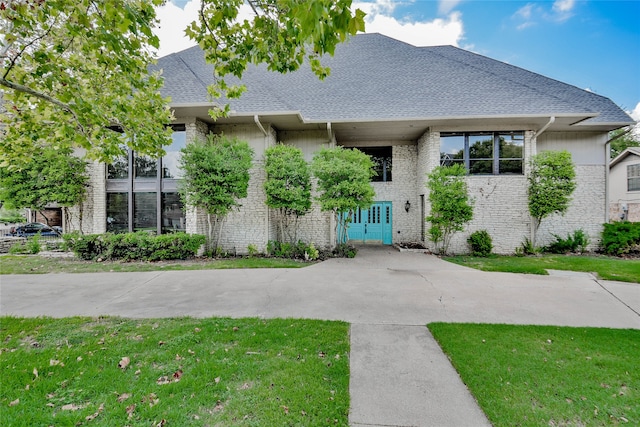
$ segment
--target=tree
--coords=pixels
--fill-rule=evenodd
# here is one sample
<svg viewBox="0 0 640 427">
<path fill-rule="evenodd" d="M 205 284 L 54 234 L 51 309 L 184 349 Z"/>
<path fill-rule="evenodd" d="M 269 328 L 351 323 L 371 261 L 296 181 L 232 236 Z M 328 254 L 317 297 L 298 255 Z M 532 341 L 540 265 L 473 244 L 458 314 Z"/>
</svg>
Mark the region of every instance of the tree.
<svg viewBox="0 0 640 427">
<path fill-rule="evenodd" d="M 242 141 L 222 135 L 209 134 L 205 140 L 197 140 L 183 148 L 180 164 L 184 174 L 180 189 L 181 197 L 185 205 L 204 209 L 207 214 L 208 228 L 208 241 L 210 246 L 213 241 L 213 223 L 218 224 L 218 236 L 215 243 L 214 248 L 218 248 L 226 215 L 234 208 L 240 206 L 239 199 L 246 198 L 250 176 L 249 172 L 252 164 L 253 152 L 246 141 Z"/>
<path fill-rule="evenodd" d="M 313 174 L 318 180 L 318 189 L 320 194 L 317 198 L 323 211 L 332 211 L 335 219 L 337 244 L 341 244 L 347 241 L 347 228 L 356 209 L 367 209 L 372 205 L 375 193 L 370 183 L 371 179 L 374 175 L 373 164 L 369 156 L 358 150 L 346 149 L 342 147 L 323 148 L 315 154 L 311 166 Z"/>
<path fill-rule="evenodd" d="M 364 12 L 358 9 L 352 14 L 350 10 L 352 0 L 248 0 L 255 14 L 252 21 L 245 20 L 240 22 L 236 19 L 243 0 L 202 0 L 198 20 L 187 27 L 185 33 L 202 47 L 207 62 L 214 65 L 217 83 L 209 87 L 210 94 L 215 98 L 224 95 L 228 98 L 238 97 L 246 88 L 241 85 L 229 85 L 224 78 L 230 76 L 240 79 L 249 64 L 266 63 L 269 70 L 283 73 L 295 71 L 306 61 L 317 76 L 322 79 L 329 74 L 329 69 L 321 65 L 320 59 L 323 54 L 333 55 L 337 44 L 346 40 L 348 36 L 364 30 Z M 224 110 L 211 111 L 212 118 L 229 112 L 228 104 Z"/>
<path fill-rule="evenodd" d="M 529 176 L 528 199 L 529 211 L 533 221 L 533 229 L 532 242 L 535 248 L 537 231 L 543 219 L 555 213 L 564 214 L 567 210 L 571 201 L 571 196 L 576 187 L 575 170 L 571 155 L 568 151 L 544 151 L 532 157 L 531 164 L 531 171 Z"/>
<path fill-rule="evenodd" d="M 0 84 L 2 96 L 0 119 L 6 126 L 0 145 L 0 165 L 18 167 L 25 165 L 33 156 L 45 147 L 59 148 L 84 147 L 90 157 L 107 161 L 121 153 L 122 140 L 119 133 L 111 130 L 116 127 L 135 137 L 129 140 L 130 148 L 156 157 L 162 153 L 162 146 L 171 143 L 171 130 L 166 127 L 170 122 L 171 114 L 159 92 L 162 82 L 158 73 L 149 74 L 147 67 L 154 59 L 149 47 L 158 47 L 158 39 L 152 32 L 156 22 L 154 6 L 160 5 L 163 0 L 0 0 Z"/>
<path fill-rule="evenodd" d="M 46 146 L 63 147 L 77 146 L 86 148 L 89 156 L 106 162 L 122 153 L 119 134 L 108 129 L 117 127 L 133 137 L 128 142 L 129 148 L 155 158 L 164 153 L 162 147 L 171 143 L 170 128 L 171 114 L 167 107 L 168 100 L 160 97 L 161 77 L 156 73 L 148 73 L 147 68 L 154 60 L 151 48 L 158 48 L 159 39 L 152 33 L 157 24 L 154 7 L 162 4 L 164 0 L 0 0 L 0 83 L 1 91 L 0 120 L 6 125 L 0 145 L 0 165 L 18 167 L 27 162 L 35 152 Z M 330 72 L 320 64 L 319 58 L 325 54 L 333 54 L 336 45 L 350 35 L 364 29 L 364 13 L 360 10 L 350 13 L 351 0 L 254 0 L 249 2 L 257 14 L 252 21 L 236 21 L 242 0 L 201 0 L 199 18 L 184 31 L 203 48 L 207 61 L 215 66 L 216 84 L 208 89 L 213 98 L 225 95 L 229 98 L 241 95 L 242 86 L 230 86 L 225 81 L 225 75 L 240 79 L 248 64 L 267 63 L 269 69 L 280 72 L 294 71 L 307 61 L 320 78 Z M 211 112 L 214 117 L 229 111 L 227 107 Z"/>
<path fill-rule="evenodd" d="M 10 206 L 16 208 L 28 208 L 39 211 L 46 218 L 42 212 L 48 204 L 58 203 L 65 211 L 64 216 L 68 222 L 70 218 L 68 207 L 81 204 L 85 197 L 89 178 L 86 171 L 86 162 L 75 156 L 69 147 L 57 150 L 46 146 L 42 151 L 32 158 L 32 161 L 20 169 L 11 168 L 4 166 L 0 167 L 0 199 Z M 82 230 L 82 210 L 79 219 Z"/>
<path fill-rule="evenodd" d="M 462 231 L 464 227 L 473 217 L 473 208 L 470 201 L 466 181 L 465 183 L 466 169 L 462 164 L 455 164 L 451 166 L 439 166 L 427 175 L 427 186 L 429 190 L 430 214 L 426 218 L 431 224 L 428 231 L 429 237 L 433 242 L 440 253 L 447 253 L 452 236 L 456 232 Z"/>
<path fill-rule="evenodd" d="M 611 143 L 610 151 L 610 155 L 611 159 L 615 158 L 618 155 L 623 152 L 626 148 L 631 147 L 640 147 L 640 129 L 639 127 L 637 133 L 634 133 L 632 129 L 627 128 L 623 128 L 612 131 L 609 138 L 614 139 Z"/>
<path fill-rule="evenodd" d="M 309 169 L 307 163 L 304 159 L 302 152 L 299 148 L 282 144 L 278 144 L 268 148 L 265 152 L 265 160 L 266 180 L 264 186 L 266 194 L 266 205 L 276 210 L 278 215 L 278 236 L 280 242 L 296 243 L 297 239 L 297 222 L 299 217 L 308 213 L 311 207 L 311 182 Z"/>
</svg>

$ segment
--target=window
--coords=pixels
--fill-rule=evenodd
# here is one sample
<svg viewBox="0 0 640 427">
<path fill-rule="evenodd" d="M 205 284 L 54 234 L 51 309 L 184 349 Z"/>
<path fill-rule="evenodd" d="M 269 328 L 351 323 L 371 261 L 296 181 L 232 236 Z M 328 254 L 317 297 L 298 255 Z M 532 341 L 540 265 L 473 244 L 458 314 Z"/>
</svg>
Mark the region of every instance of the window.
<svg viewBox="0 0 640 427">
<path fill-rule="evenodd" d="M 116 233 L 121 232 L 127 232 L 129 229 L 128 214 L 128 193 L 107 193 L 107 231 Z"/>
<path fill-rule="evenodd" d="M 470 175 L 511 174 L 522 174 L 524 159 L 524 132 L 475 132 L 473 133 L 441 133 L 441 165 L 448 166 L 458 163 L 464 165 Z"/>
<path fill-rule="evenodd" d="M 376 175 L 372 177 L 372 182 L 388 182 L 392 181 L 392 147 L 388 146 L 389 147 L 357 147 L 358 150 L 370 156 L 372 161 L 374 164 L 374 168 Z"/>
<path fill-rule="evenodd" d="M 627 165 L 627 173 L 628 191 L 640 191 L 640 164 L 633 165 Z"/>
<path fill-rule="evenodd" d="M 185 218 L 184 207 L 177 192 L 178 180 L 182 175 L 179 165 L 180 151 L 186 144 L 186 130 L 184 125 L 173 125 L 173 143 L 165 148 L 166 155 L 159 159 L 139 155 L 123 147 L 124 154 L 107 167 L 107 232 L 123 232 L 144 230 L 154 232 L 158 234 L 185 230 Z"/>
</svg>

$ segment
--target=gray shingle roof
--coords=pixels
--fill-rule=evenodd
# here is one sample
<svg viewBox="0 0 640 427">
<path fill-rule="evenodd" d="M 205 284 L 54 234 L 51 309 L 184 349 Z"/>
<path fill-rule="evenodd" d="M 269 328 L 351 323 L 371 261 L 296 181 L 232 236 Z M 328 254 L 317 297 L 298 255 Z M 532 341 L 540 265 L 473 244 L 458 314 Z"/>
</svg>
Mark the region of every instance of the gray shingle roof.
<svg viewBox="0 0 640 427">
<path fill-rule="evenodd" d="M 306 66 L 294 73 L 282 74 L 267 71 L 265 66 L 251 66 L 245 73 L 242 80 L 249 90 L 239 99 L 231 101 L 231 109 L 241 113 L 280 112 L 299 111 L 307 121 L 357 121 L 423 118 L 508 116 L 517 115 L 599 114 L 582 124 L 626 124 L 634 122 L 628 115 L 607 98 L 514 66 L 450 46 L 416 47 L 379 34 L 361 34 L 338 46 L 335 56 L 324 59 L 322 64 L 331 67 L 331 75 L 321 82 Z M 213 68 L 204 62 L 202 51 L 197 46 L 159 59 L 157 67 L 163 70 L 165 81 L 163 95 L 171 96 L 173 104 L 203 103 L 208 101 L 206 86 L 213 82 Z"/>
</svg>

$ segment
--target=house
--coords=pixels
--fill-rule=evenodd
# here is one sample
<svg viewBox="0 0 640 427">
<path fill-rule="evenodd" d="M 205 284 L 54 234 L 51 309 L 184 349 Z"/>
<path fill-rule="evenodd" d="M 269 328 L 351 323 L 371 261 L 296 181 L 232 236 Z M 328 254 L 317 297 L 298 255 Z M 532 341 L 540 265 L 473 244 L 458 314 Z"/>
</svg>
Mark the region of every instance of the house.
<svg viewBox="0 0 640 427">
<path fill-rule="evenodd" d="M 620 220 L 626 220 L 634 222 L 640 222 L 640 147 L 629 147 L 613 159 L 610 164 L 609 185 L 609 198 L 610 218 L 615 221 Z"/>
<path fill-rule="evenodd" d="M 425 218 L 429 212 L 428 193 L 425 183 L 427 173 L 441 163 L 460 162 L 469 170 L 467 182 L 474 205 L 474 218 L 464 232 L 456 234 L 449 248 L 454 252 L 467 252 L 466 237 L 475 230 L 486 229 L 492 237 L 497 253 L 511 253 L 533 232 L 527 204 L 527 177 L 531 155 L 544 150 L 570 150 L 576 165 L 578 185 L 567 215 L 544 219 L 537 237 L 541 245 L 550 240 L 552 233 L 563 234 L 582 228 L 596 245 L 604 222 L 609 219 L 605 191 L 608 131 L 634 123 L 630 117 L 607 98 L 487 57 L 450 46 L 416 47 L 379 34 L 361 34 L 338 46 L 334 57 L 325 58 L 323 63 L 331 68 L 331 75 L 321 82 L 308 68 L 284 75 L 267 71 L 265 65 L 248 68 L 242 80 L 249 90 L 239 99 L 230 100 L 231 114 L 214 122 L 207 113 L 214 106 L 205 89 L 213 80 L 213 67 L 205 63 L 199 46 L 160 58 L 157 65 L 165 79 L 163 94 L 172 98 L 174 141 L 162 159 L 147 159 L 132 153 L 109 166 L 93 163 L 90 196 L 83 207 L 85 232 L 149 229 L 165 232 L 175 230 L 204 233 L 207 225 L 201 212 L 183 207 L 176 192 L 180 174 L 177 162 L 180 147 L 209 132 L 231 134 L 248 141 L 255 152 L 249 194 L 239 210 L 229 216 L 222 239 L 223 248 L 245 253 L 250 243 L 262 251 L 275 235 L 275 223 L 265 204 L 263 158 L 264 149 L 279 142 L 299 147 L 308 161 L 319 148 L 333 146 L 355 147 L 375 157 L 381 170 L 374 183 L 376 202 L 369 211 L 358 214 L 349 236 L 360 241 L 386 244 L 425 241 Z M 335 241 L 333 218 L 316 206 L 300 223 L 299 239 L 328 247 Z"/>
</svg>

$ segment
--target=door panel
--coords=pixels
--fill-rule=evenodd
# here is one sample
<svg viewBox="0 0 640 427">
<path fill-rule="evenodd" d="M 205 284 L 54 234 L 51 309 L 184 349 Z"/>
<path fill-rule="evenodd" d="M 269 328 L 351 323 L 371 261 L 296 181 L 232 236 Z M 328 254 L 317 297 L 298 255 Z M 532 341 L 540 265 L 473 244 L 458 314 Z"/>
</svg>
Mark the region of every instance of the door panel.
<svg viewBox="0 0 640 427">
<path fill-rule="evenodd" d="M 376 202 L 367 210 L 357 210 L 354 214 L 352 221 L 349 225 L 348 234 L 349 240 L 365 242 L 380 242 L 384 244 L 392 244 L 392 206 L 391 202 Z"/>
</svg>

